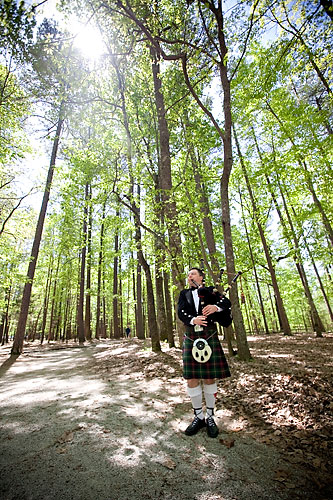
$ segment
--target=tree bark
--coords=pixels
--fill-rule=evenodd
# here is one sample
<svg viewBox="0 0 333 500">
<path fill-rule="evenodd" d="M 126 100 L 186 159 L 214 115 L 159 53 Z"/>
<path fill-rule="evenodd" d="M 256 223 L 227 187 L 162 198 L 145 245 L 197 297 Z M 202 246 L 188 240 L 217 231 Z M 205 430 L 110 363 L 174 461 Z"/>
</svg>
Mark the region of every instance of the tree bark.
<svg viewBox="0 0 333 500">
<path fill-rule="evenodd" d="M 244 208 L 242 196 L 240 189 L 239 190 L 239 194 L 240 198 L 242 215 L 246 236 L 248 246 L 252 265 L 255 278 L 256 286 L 258 294 L 260 307 L 261 312 L 264 324 L 265 332 L 267 334 L 269 334 L 269 330 L 265 311 L 264 302 L 262 296 L 261 289 L 258 276 L 257 269 L 254 257 L 251 243 L 246 223 L 245 221 Z"/>
<path fill-rule="evenodd" d="M 256 203 L 243 158 L 241 153 L 239 144 L 235 130 L 234 131 L 235 140 L 242 169 L 250 197 L 256 222 L 265 254 L 274 290 L 278 314 L 281 322 L 282 329 L 285 335 L 291 335 L 291 331 L 289 323 L 279 288 L 274 267 L 270 253 L 269 247 L 267 242 L 262 224 L 260 223 L 259 210 Z"/>
<path fill-rule="evenodd" d="M 87 340 L 91 340 L 92 335 L 91 328 L 91 250 L 92 228 L 92 204 L 91 206 L 92 190 L 90 183 L 88 186 L 87 212 L 87 219 L 88 223 L 87 232 L 87 265 L 86 280 L 85 313 L 85 336 Z"/>
<path fill-rule="evenodd" d="M 53 290 L 51 304 L 51 311 L 50 316 L 49 331 L 47 337 L 48 342 L 53 341 L 55 336 L 54 334 L 55 330 L 55 325 L 56 297 L 58 280 L 58 276 L 59 264 L 60 259 L 58 257 L 58 263 L 55 277 L 53 285 Z"/>
<path fill-rule="evenodd" d="M 118 293 L 118 263 L 119 241 L 119 232 L 117 226 L 114 238 L 114 250 L 115 254 L 114 258 L 113 275 L 113 338 L 121 338 L 121 335 L 119 321 Z M 117 212 L 117 219 L 120 215 L 119 209 Z"/>
<path fill-rule="evenodd" d="M 97 340 L 102 336 L 103 338 L 103 322 L 101 319 L 101 295 L 102 277 L 103 267 L 104 245 L 105 221 L 106 199 L 106 192 L 105 194 L 105 198 L 103 202 L 102 209 L 102 217 L 100 230 L 99 253 L 98 259 L 97 280 L 97 288 L 96 311 L 96 321 L 95 336 Z"/>
<path fill-rule="evenodd" d="M 217 33 L 221 57 L 219 66 L 220 78 L 223 91 L 224 132 L 222 136 L 223 144 L 223 151 L 224 167 L 220 182 L 220 189 L 222 213 L 222 222 L 227 272 L 229 276 L 235 275 L 235 267 L 231 228 L 229 198 L 229 181 L 233 164 L 232 147 L 232 136 L 231 129 L 232 125 L 231 108 L 231 100 L 230 81 L 228 77 L 227 62 L 227 49 L 224 34 L 224 22 L 222 10 L 222 2 L 218 2 L 218 6 L 216 8 L 214 2 L 210 1 L 206 4 L 215 17 L 217 25 Z M 230 298 L 232 303 L 233 319 L 238 351 L 238 355 L 241 360 L 249 360 L 251 357 L 247 341 L 245 329 L 238 296 L 237 283 L 230 291 Z"/>
<path fill-rule="evenodd" d="M 153 352 L 160 352 L 161 350 L 158 327 L 157 323 L 156 314 L 154 294 L 151 274 L 150 267 L 147 262 L 143 255 L 141 248 L 138 251 L 138 257 L 139 261 L 145 272 L 146 277 L 147 297 L 147 304 L 148 320 L 149 334 L 151 338 L 152 348 Z"/>
<path fill-rule="evenodd" d="M 186 142 L 190 157 L 196 189 L 197 196 L 200 206 L 200 214 L 203 214 L 202 221 L 211 264 L 210 266 L 206 266 L 211 278 L 215 283 L 219 277 L 220 266 L 215 255 L 217 254 L 216 247 L 215 238 L 213 230 L 211 212 L 209 204 L 209 200 L 207 195 L 200 171 L 199 162 L 198 162 L 193 143 L 191 139 L 190 124 L 186 107 L 184 111 L 185 132 Z"/>
<path fill-rule="evenodd" d="M 38 220 L 29 263 L 25 286 L 24 287 L 19 318 L 17 328 L 11 353 L 13 355 L 18 355 L 22 353 L 23 349 L 23 344 L 30 303 L 32 288 L 37 262 L 44 224 L 48 204 L 52 182 L 54 170 L 58 149 L 60 137 L 64 120 L 62 116 L 64 103 L 62 102 L 60 106 L 59 117 L 58 121 L 52 149 L 51 157 L 43 199 Z"/>
<path fill-rule="evenodd" d="M 136 279 L 136 334 L 139 339 L 145 339 L 145 332 L 143 315 L 142 300 L 142 267 L 140 263 L 138 253 L 137 254 Z"/>
<path fill-rule="evenodd" d="M 5 308 L 1 315 L 0 334 L 0 344 L 4 346 L 4 343 L 8 343 L 8 332 L 10 320 L 9 315 L 9 309 L 11 296 L 12 286 L 11 284 L 5 288 L 5 293 L 4 306 Z"/>
<path fill-rule="evenodd" d="M 162 82 L 159 76 L 160 72 L 159 57 L 157 51 L 151 46 L 152 68 L 154 87 L 155 102 L 157 114 L 160 151 L 159 174 L 159 184 L 161 191 L 161 195 L 165 220 L 168 229 L 173 281 L 181 291 L 184 287 L 182 256 L 182 250 L 176 205 L 172 193 L 171 162 L 169 140 L 169 130 L 166 118 L 166 113 L 162 88 Z"/>
<path fill-rule="evenodd" d="M 49 263 L 47 279 L 43 304 L 43 313 L 41 329 L 40 343 L 43 344 L 45 335 L 45 330 L 46 326 L 48 309 L 49 305 L 49 301 L 51 288 L 53 269 L 53 256 L 52 256 Z"/>
<path fill-rule="evenodd" d="M 85 341 L 84 312 L 85 280 L 86 259 L 87 247 L 87 222 L 88 210 L 89 188 L 89 183 L 86 183 L 85 188 L 84 210 L 83 217 L 82 241 L 81 256 L 80 262 L 81 264 L 80 268 L 79 291 L 77 318 L 78 325 L 77 323 L 78 332 L 79 344 L 83 344 Z"/>
<path fill-rule="evenodd" d="M 319 315 L 312 296 L 303 264 L 299 248 L 298 240 L 285 198 L 285 196 L 281 185 L 278 179 L 278 184 L 284 208 L 290 228 L 291 233 L 294 244 L 294 258 L 297 269 L 299 273 L 300 277 L 304 290 L 305 295 L 309 306 L 311 319 L 313 327 L 317 337 L 322 337 L 322 334 L 325 330 L 323 324 Z"/>
</svg>

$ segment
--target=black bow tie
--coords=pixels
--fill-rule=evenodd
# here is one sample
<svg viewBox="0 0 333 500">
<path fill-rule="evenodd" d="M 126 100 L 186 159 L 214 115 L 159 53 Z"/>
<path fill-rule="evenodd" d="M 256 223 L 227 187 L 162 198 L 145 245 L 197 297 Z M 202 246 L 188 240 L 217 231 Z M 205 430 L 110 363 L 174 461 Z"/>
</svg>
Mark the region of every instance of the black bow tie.
<svg viewBox="0 0 333 500">
<path fill-rule="evenodd" d="M 192 291 L 197 290 L 197 287 L 191 286 L 193 287 L 190 287 L 191 292 Z"/>
</svg>

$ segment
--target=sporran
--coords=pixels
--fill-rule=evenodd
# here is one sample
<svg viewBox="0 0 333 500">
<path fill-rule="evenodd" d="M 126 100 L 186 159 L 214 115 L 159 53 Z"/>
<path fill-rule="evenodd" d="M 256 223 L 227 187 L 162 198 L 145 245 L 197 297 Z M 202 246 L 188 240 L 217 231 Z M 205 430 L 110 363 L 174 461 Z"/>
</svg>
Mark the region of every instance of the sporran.
<svg viewBox="0 0 333 500">
<path fill-rule="evenodd" d="M 192 351 L 192 355 L 195 360 L 200 363 L 204 363 L 208 361 L 210 358 L 212 354 L 212 350 L 208 343 L 206 339 L 200 338 L 199 338 L 194 341 Z"/>
</svg>

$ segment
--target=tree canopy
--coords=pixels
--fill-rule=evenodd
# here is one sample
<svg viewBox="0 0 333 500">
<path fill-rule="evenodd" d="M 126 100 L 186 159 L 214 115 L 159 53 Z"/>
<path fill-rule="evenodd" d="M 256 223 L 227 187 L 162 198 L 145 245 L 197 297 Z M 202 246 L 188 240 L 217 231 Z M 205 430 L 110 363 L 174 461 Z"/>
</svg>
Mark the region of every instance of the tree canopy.
<svg viewBox="0 0 333 500">
<path fill-rule="evenodd" d="M 216 0 L 104 1 L 61 1 L 57 19 L 48 18 L 48 1 L 32 7 L 8 1 L 2 3 L 0 93 L 0 335 L 3 343 L 16 334 L 15 353 L 21 352 L 24 337 L 37 340 L 77 338 L 81 343 L 94 337 L 120 338 L 128 324 L 139 338 L 151 337 L 154 351 L 160 351 L 160 341 L 181 342 L 182 327 L 176 319 L 175 306 L 189 267 L 204 264 L 207 284 L 215 283 L 223 268 L 220 290 L 224 290 L 239 270 L 242 274 L 230 291 L 234 318 L 233 326 L 225 332 L 231 344 L 234 337 L 240 359 L 250 359 L 246 334 L 280 331 L 287 335 L 300 330 L 314 330 L 319 337 L 332 327 L 332 157 L 332 14 L 324 2 L 296 2 L 256 0 L 220 2 Z M 24 159 L 33 148 L 37 137 L 48 169 L 40 215 L 22 190 L 17 180 L 34 169 L 21 172 Z M 95 30 L 90 42 L 94 46 L 94 37 L 104 43 L 104 54 L 87 57 L 77 38 L 89 27 Z"/>
</svg>

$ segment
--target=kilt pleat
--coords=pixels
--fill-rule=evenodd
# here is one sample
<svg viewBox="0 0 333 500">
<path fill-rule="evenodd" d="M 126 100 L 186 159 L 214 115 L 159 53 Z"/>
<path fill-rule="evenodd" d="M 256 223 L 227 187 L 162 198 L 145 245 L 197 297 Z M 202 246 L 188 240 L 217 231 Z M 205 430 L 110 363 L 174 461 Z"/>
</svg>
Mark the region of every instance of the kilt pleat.
<svg viewBox="0 0 333 500">
<path fill-rule="evenodd" d="M 184 336 L 182 355 L 183 355 L 183 370 L 185 379 L 223 379 L 231 376 L 228 364 L 218 337 L 217 331 L 214 329 L 198 333 L 191 331 L 187 331 Z M 195 360 L 192 355 L 193 341 L 200 337 L 206 339 L 212 350 L 212 354 L 209 360 L 204 363 L 200 363 Z"/>
</svg>

